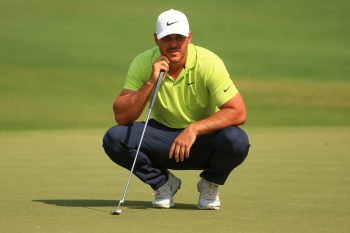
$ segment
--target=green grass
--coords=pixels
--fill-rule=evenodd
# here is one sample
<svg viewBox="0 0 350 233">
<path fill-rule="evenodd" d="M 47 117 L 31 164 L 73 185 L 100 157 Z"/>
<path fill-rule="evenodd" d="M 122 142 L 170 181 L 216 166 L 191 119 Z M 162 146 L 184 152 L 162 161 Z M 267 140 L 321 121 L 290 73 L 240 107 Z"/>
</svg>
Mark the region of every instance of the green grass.
<svg viewBox="0 0 350 233">
<path fill-rule="evenodd" d="M 287 128 L 247 128 L 252 145 L 250 154 L 245 163 L 232 173 L 225 186 L 220 187 L 222 206 L 220 211 L 200 211 L 196 209 L 198 194 L 195 187 L 199 172 L 195 171 L 174 171 L 183 181 L 183 186 L 175 196 L 176 208 L 168 210 L 152 209 L 150 202 L 153 198 L 151 189 L 142 184 L 137 178 L 133 177 L 125 205 L 121 216 L 110 216 L 109 211 L 113 210 L 122 194 L 128 174 L 127 171 L 116 166 L 105 156 L 100 144 L 103 130 L 55 130 L 16 132 L 0 132 L 0 181 L 1 185 L 0 200 L 0 231 L 9 233 L 22 231 L 31 232 L 136 232 L 144 231 L 163 232 L 180 232 L 245 232 L 249 233 L 298 232 L 318 233 L 325 232 L 346 233 L 349 228 L 350 205 L 349 190 L 349 146 L 350 128 Z"/>
</svg>

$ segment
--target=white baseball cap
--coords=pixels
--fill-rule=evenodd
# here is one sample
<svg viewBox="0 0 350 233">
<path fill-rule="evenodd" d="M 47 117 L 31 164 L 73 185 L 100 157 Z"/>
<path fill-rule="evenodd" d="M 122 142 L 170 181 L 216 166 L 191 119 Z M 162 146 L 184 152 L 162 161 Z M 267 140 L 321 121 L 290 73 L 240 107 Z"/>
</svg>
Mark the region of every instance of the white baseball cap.
<svg viewBox="0 0 350 233">
<path fill-rule="evenodd" d="M 156 27 L 157 40 L 158 39 L 160 39 L 168 35 L 173 34 L 179 34 L 184 36 L 187 37 L 189 36 L 189 25 L 188 20 L 185 14 L 179 11 L 172 9 L 171 9 L 160 14 L 157 20 Z"/>
</svg>

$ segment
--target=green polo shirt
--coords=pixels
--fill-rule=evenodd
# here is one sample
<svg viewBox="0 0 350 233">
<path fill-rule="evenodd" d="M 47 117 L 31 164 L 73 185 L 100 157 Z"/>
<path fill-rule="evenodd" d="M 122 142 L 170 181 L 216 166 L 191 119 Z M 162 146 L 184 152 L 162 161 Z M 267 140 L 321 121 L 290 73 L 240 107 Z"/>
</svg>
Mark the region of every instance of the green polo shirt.
<svg viewBox="0 0 350 233">
<path fill-rule="evenodd" d="M 161 123 L 172 128 L 183 128 L 192 123 L 207 117 L 219 110 L 218 107 L 222 105 L 235 96 L 238 92 L 230 77 L 224 64 L 218 56 L 210 51 L 204 48 L 190 44 L 188 48 L 188 55 L 185 66 L 176 79 L 174 81 L 167 73 L 159 90 L 157 98 L 152 110 L 151 117 Z M 160 55 L 158 47 L 155 47 L 140 54 L 134 59 L 129 68 L 127 78 L 124 87 L 126 89 L 136 91 L 150 78 L 153 64 Z"/>
</svg>

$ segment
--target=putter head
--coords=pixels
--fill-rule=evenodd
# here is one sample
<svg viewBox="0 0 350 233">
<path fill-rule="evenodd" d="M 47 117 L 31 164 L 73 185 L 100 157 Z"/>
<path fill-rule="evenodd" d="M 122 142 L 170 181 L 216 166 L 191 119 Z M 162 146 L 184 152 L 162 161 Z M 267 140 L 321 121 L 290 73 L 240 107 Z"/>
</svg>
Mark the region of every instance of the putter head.
<svg viewBox="0 0 350 233">
<path fill-rule="evenodd" d="M 111 214 L 114 215 L 120 215 L 122 211 L 121 212 L 120 206 L 124 203 L 124 199 L 123 199 L 121 200 L 120 200 L 118 204 L 117 209 L 112 211 Z"/>
<path fill-rule="evenodd" d="M 121 209 L 116 209 L 118 210 L 114 210 L 110 213 L 113 215 L 120 215 L 121 213 Z"/>
</svg>

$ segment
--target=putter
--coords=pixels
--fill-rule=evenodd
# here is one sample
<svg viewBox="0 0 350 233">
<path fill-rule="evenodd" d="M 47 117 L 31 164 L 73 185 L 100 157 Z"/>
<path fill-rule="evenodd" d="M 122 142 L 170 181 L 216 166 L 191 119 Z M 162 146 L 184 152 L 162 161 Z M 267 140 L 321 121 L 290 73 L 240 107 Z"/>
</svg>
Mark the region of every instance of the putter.
<svg viewBox="0 0 350 233">
<path fill-rule="evenodd" d="M 119 202 L 117 208 L 118 209 L 111 211 L 112 215 L 119 215 L 121 214 L 121 210 L 120 208 L 123 203 L 124 203 L 128 189 L 131 179 L 136 162 L 138 155 L 143 139 L 151 112 L 151 111 L 156 99 L 158 91 L 160 87 L 161 81 L 163 80 L 165 73 L 165 71 L 160 71 L 155 88 L 154 89 L 151 101 L 149 105 L 149 108 L 145 123 L 141 136 L 138 146 L 135 156 L 129 175 L 124 191 L 122 198 Z"/>
</svg>

